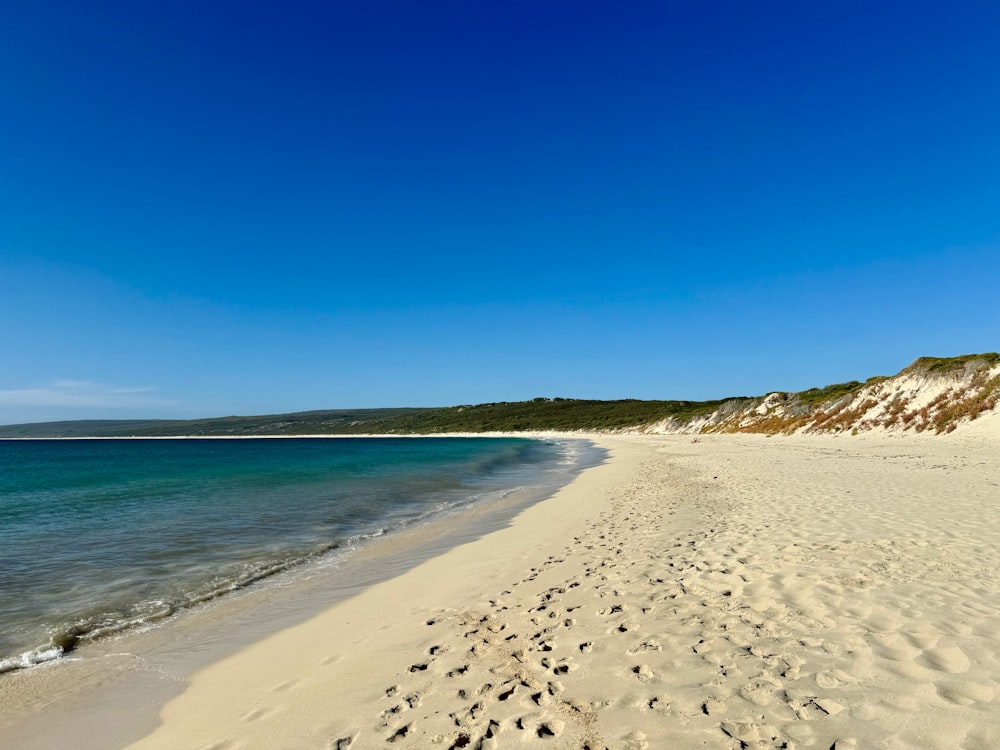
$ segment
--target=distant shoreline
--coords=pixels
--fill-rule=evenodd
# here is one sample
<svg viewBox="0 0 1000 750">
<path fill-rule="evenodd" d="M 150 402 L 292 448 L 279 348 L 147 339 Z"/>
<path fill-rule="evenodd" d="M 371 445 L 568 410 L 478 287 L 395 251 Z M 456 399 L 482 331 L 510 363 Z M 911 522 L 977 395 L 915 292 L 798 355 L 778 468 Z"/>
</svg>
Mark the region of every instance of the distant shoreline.
<svg viewBox="0 0 1000 750">
<path fill-rule="evenodd" d="M 773 391 L 761 396 L 734 396 L 710 401 L 621 399 L 608 401 L 560 398 L 536 398 L 529 401 L 488 403 L 443 407 L 411 407 L 334 410 L 176 420 L 74 420 L 0 425 L 0 439 L 61 438 L 178 438 L 363 437 L 525 435 L 542 433 L 769 434 L 948 433 L 997 411 L 1000 406 L 1000 353 L 989 352 L 949 358 L 921 357 L 892 377 L 878 376 L 794 392 Z"/>
<path fill-rule="evenodd" d="M 128 440 L 144 441 L 167 440 L 244 440 L 267 439 L 347 439 L 360 438 L 367 439 L 378 438 L 385 439 L 404 438 L 408 439 L 419 438 L 517 438 L 534 439 L 548 437 L 575 437 L 586 439 L 587 433 L 563 432 L 533 432 L 521 434 L 501 432 L 403 434 L 336 434 L 286 435 L 282 434 L 268 435 L 194 435 L 172 436 L 77 436 L 55 437 L 0 437 L 0 442 L 99 441 Z"/>
</svg>

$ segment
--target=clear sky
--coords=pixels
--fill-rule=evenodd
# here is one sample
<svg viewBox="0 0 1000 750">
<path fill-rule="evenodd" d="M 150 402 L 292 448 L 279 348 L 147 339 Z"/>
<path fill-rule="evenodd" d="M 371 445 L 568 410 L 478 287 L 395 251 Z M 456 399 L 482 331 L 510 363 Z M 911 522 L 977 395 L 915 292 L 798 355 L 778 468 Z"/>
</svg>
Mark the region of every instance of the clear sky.
<svg viewBox="0 0 1000 750">
<path fill-rule="evenodd" d="M 95 417 L 191 417 L 348 407 L 445 405 L 537 397 L 701 399 L 799 389 L 897 371 L 921 355 L 945 356 L 1000 349 L 1000 2 L 612 2 L 339 0 L 335 2 L 172 2 L 6 0 L 0 17 L 0 423 Z"/>
</svg>

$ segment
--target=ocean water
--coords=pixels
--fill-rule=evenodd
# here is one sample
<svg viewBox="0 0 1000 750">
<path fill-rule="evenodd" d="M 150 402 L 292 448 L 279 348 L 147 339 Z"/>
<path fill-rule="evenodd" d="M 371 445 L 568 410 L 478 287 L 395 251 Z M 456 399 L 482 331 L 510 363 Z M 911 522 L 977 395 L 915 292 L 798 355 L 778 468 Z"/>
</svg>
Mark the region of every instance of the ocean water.
<svg viewBox="0 0 1000 750">
<path fill-rule="evenodd" d="M 369 540 L 520 490 L 562 484 L 584 461 L 581 442 L 499 438 L 363 438 L 287 439 L 0 441 L 0 673 L 55 659 L 89 641 L 167 619 L 181 611 L 304 566 L 324 564 L 350 554 Z"/>
</svg>

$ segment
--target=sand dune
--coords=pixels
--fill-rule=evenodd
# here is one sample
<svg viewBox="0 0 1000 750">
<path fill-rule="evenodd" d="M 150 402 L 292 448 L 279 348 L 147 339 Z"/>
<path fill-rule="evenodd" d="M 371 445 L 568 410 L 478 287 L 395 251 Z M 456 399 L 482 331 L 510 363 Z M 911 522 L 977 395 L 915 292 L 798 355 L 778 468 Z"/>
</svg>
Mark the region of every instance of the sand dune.
<svg viewBox="0 0 1000 750">
<path fill-rule="evenodd" d="M 598 438 L 615 457 L 517 518 L 514 526 L 449 552 L 207 669 L 162 713 L 163 725 L 134 748 L 499 748 L 514 747 L 591 748 L 1000 748 L 1000 478 L 996 434 L 982 427 L 975 432 L 932 438 L 710 436 L 693 443 L 690 437 L 627 436 Z"/>
</svg>

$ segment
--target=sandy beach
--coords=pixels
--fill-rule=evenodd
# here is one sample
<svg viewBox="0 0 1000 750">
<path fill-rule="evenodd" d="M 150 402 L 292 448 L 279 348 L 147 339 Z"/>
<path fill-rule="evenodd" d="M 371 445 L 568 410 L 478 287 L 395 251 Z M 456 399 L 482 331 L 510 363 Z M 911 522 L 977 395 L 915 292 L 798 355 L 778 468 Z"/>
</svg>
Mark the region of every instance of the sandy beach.
<svg viewBox="0 0 1000 750">
<path fill-rule="evenodd" d="M 202 670 L 161 711 L 159 728 L 130 746 L 138 750 L 286 748 L 469 747 L 638 748 L 997 748 L 1000 744 L 1000 479 L 996 460 L 1000 439 L 993 418 L 946 436 L 765 437 L 757 436 L 592 436 L 611 458 L 516 517 L 512 525 L 452 549 Z"/>
<path fill-rule="evenodd" d="M 595 438 L 612 452 L 612 459 L 518 517 L 512 526 L 439 556 L 197 674 L 186 691 L 163 708 L 161 726 L 133 748 L 355 748 L 394 747 L 713 748 L 994 748 L 1000 745 L 1000 549 L 1000 495 L 995 432 L 984 423 L 946 438 L 884 437 L 797 438 L 628 436 Z"/>
</svg>

